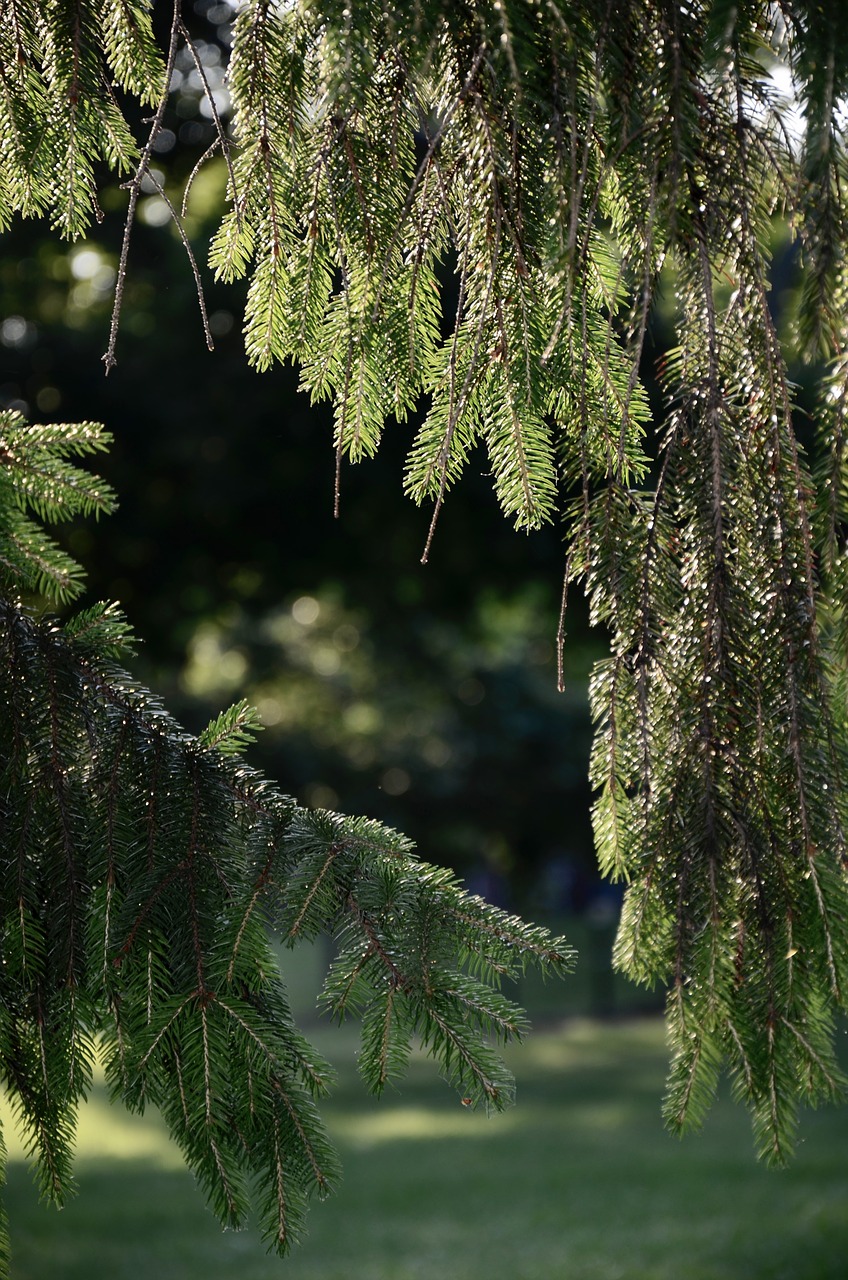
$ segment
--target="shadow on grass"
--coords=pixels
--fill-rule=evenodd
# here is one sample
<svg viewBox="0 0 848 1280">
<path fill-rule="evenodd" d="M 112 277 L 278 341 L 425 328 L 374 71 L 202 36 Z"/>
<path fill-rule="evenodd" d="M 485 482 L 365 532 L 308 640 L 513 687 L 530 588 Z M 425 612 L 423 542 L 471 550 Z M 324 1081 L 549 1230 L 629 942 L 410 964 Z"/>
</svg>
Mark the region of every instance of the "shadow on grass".
<svg viewBox="0 0 848 1280">
<path fill-rule="evenodd" d="M 312 1210 L 309 1237 L 285 1262 L 266 1256 L 255 1232 L 222 1234 L 154 1123 L 143 1122 L 146 1146 L 138 1155 L 142 1130 L 130 1119 L 134 1137 L 123 1136 L 125 1156 L 107 1161 L 97 1154 L 97 1131 L 108 1144 L 111 1113 L 97 1101 L 82 1133 L 78 1198 L 59 1215 L 38 1205 L 24 1165 L 11 1162 L 7 1199 L 13 1230 L 13 1280 L 147 1279 L 172 1280 L 403 1280 L 783 1280 L 844 1280 L 848 1255 L 848 1112 L 827 1110 L 805 1116 L 798 1156 L 789 1171 L 771 1172 L 755 1163 L 746 1117 L 723 1098 L 700 1135 L 678 1143 L 663 1131 L 658 1111 L 665 1066 L 662 1026 L 654 1020 L 603 1026 L 583 1022 L 536 1035 L 511 1055 L 519 1081 L 519 1106 L 502 1117 L 468 1113 L 437 1079 L 432 1064 L 417 1059 L 401 1091 L 377 1103 L 365 1098 L 352 1067 L 352 1044 L 348 1035 L 324 1031 L 315 1036 L 322 1051 L 342 1060 L 339 1086 L 325 1113 L 344 1160 L 345 1179 L 336 1197 Z"/>
</svg>

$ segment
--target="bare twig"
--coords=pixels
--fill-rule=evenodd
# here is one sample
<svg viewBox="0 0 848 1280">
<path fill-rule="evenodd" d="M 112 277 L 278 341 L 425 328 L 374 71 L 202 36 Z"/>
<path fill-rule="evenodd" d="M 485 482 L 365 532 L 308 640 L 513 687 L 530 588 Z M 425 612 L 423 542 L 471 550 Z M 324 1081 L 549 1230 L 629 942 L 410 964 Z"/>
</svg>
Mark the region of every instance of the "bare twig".
<svg viewBox="0 0 848 1280">
<path fill-rule="evenodd" d="M 236 181 L 230 153 L 231 149 L 230 140 L 226 134 L 202 60 L 189 31 L 180 18 L 179 30 L 193 58 L 217 133 L 217 145 L 220 145 L 227 168 L 234 210 L 240 228 L 241 222 Z M 184 217 L 189 193 L 195 177 L 205 161 L 215 148 L 214 142 L 194 168 L 187 182 L 183 198 L 182 212 Z"/>
<path fill-rule="evenodd" d="M 173 9 L 169 45 L 164 74 L 163 92 L 152 120 L 149 134 L 133 177 L 125 186 L 129 193 L 129 201 L 119 262 L 107 349 L 103 357 L 107 376 L 117 363 L 115 352 L 125 289 L 129 247 L 139 199 L 145 178 L 149 178 L 167 204 L 190 260 L 197 290 L 207 348 L 213 349 L 201 279 L 195 259 L 177 211 L 151 172 L 150 163 L 156 141 L 161 132 L 170 84 L 175 65 L 179 36 L 185 32 L 181 17 L 181 1 L 175 0 Z"/>
<path fill-rule="evenodd" d="M 199 269 L 192 248 L 177 210 L 161 185 L 151 172 L 147 174 L 149 179 L 167 206 L 189 259 L 195 282 L 198 301 L 201 313 L 203 328 L 208 350 L 214 350 L 214 344 L 209 326 L 206 304 Z"/>
</svg>

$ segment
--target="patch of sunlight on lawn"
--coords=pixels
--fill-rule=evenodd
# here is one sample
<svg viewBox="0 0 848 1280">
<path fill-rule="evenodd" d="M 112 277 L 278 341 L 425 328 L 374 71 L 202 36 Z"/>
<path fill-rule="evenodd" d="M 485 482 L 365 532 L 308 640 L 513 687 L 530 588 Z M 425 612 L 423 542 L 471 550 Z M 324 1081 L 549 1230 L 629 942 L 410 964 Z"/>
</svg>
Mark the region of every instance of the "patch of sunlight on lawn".
<svg viewBox="0 0 848 1280">
<path fill-rule="evenodd" d="M 507 1112 L 487 1116 L 484 1112 L 449 1115 L 439 1112 L 432 1106 L 405 1106 L 392 1104 L 384 1111 L 353 1113 L 337 1112 L 333 1114 L 331 1124 L 333 1134 L 361 1151 L 387 1143 L 411 1140 L 436 1141 L 453 1138 L 468 1140 L 498 1140 L 514 1129 L 535 1123 L 543 1127 L 550 1116 L 544 1107 L 524 1104 Z M 612 1133 L 629 1120 L 630 1111 L 627 1105 L 612 1102 L 607 1104 L 583 1104 L 575 1123 L 583 1130 Z"/>
<path fill-rule="evenodd" d="M 509 1046 L 505 1055 L 516 1069 L 525 1071 L 532 1067 L 559 1070 L 573 1067 L 584 1070 L 601 1065 L 613 1066 L 625 1056 L 647 1054 L 652 1063 L 656 1054 L 665 1051 L 665 1029 L 663 1021 L 655 1016 L 603 1023 L 581 1018 L 571 1019 L 557 1028 L 548 1028 L 549 1034 L 535 1032 L 518 1046 Z"/>
<path fill-rule="evenodd" d="M 152 1110 L 143 1116 L 132 1114 L 119 1105 L 110 1104 L 103 1082 L 96 1078 L 90 1099 L 79 1108 L 75 1150 L 77 1162 L 115 1158 L 121 1160 L 142 1160 L 162 1170 L 183 1169 L 184 1162 L 179 1150 L 171 1140 L 158 1113 Z M 24 1161 L 28 1159 L 24 1142 L 8 1098 L 0 1095 L 0 1118 L 10 1161 Z"/>
<path fill-rule="evenodd" d="M 448 1138 L 477 1139 L 501 1136 L 506 1128 L 514 1127 L 514 1112 L 487 1117 L 484 1112 L 474 1113 L 459 1110 L 461 1104 L 457 1103 L 457 1112 L 450 1114 L 439 1113 L 431 1106 L 411 1106 L 394 1105 L 382 1112 L 375 1107 L 373 1111 L 356 1114 L 348 1113 L 334 1114 L 332 1121 L 333 1132 L 360 1148 L 406 1139 L 437 1140 Z"/>
</svg>

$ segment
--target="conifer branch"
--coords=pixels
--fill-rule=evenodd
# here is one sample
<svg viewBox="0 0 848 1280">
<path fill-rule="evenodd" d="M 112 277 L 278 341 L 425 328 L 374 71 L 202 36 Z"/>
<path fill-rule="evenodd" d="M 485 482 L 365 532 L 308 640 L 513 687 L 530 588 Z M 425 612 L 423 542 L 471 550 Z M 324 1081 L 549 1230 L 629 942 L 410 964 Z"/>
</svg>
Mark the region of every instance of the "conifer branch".
<svg viewBox="0 0 848 1280">
<path fill-rule="evenodd" d="M 419 107 L 427 140 L 427 147 L 399 212 L 383 258 L 383 266 L 375 290 L 375 299 L 371 319 L 375 323 L 380 315 L 380 302 L 391 270 L 393 256 L 422 184 L 426 182 L 442 139 L 449 129 L 456 112 L 468 97 L 480 69 L 487 47 L 482 44 L 478 49 L 461 89 L 442 115 L 436 128 L 431 135 L 426 132 L 426 111 Z M 415 278 L 414 276 L 411 291 L 411 311 L 415 294 Z M 424 238 L 419 230 L 418 243 Z"/>
<path fill-rule="evenodd" d="M 486 290 L 479 312 L 466 373 L 461 387 L 457 393 L 457 371 L 460 336 L 464 319 L 470 260 L 469 234 L 470 215 L 463 247 L 463 264 L 460 279 L 460 292 L 449 356 L 447 422 L 438 455 L 430 465 L 421 487 L 422 494 L 428 490 L 434 475 L 438 473 L 438 490 L 421 562 L 427 564 L 438 519 L 447 489 L 448 471 L 454 437 L 459 421 L 466 408 L 471 387 L 478 374 L 477 363 L 487 325 L 490 319 L 490 302 L 495 283 L 500 241 L 500 226 L 496 216 L 496 231 L 491 248 L 491 255 Z"/>
</svg>

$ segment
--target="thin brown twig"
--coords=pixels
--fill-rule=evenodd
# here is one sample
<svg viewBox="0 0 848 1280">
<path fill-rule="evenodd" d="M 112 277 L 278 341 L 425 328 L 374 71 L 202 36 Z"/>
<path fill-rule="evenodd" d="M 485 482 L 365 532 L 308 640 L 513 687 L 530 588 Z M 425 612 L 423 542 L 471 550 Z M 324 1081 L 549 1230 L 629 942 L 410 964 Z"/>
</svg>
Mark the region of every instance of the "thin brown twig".
<svg viewBox="0 0 848 1280">
<path fill-rule="evenodd" d="M 189 176 L 184 189 L 180 212 L 182 218 L 186 217 L 189 196 L 195 179 L 206 162 L 220 146 L 220 138 L 216 137 L 196 162 Z M 240 219 L 240 210 L 236 209 L 236 217 Z"/>
<path fill-rule="evenodd" d="M 175 64 L 181 16 L 180 11 L 180 0 L 174 0 L 169 46 L 163 80 L 163 91 L 151 124 L 150 132 L 142 153 L 134 176 L 126 186 L 130 193 L 118 269 L 107 349 L 102 358 L 105 366 L 107 376 L 116 363 L 115 350 L 124 295 L 130 241 L 143 180 L 148 173 L 155 142 L 161 130 L 169 91 L 169 87 Z"/>
<path fill-rule="evenodd" d="M 237 224 L 241 226 L 240 210 L 237 195 L 237 186 L 230 151 L 230 140 L 226 134 L 202 60 L 189 31 L 180 18 L 179 30 L 193 58 L 217 133 L 217 141 L 221 148 L 227 168 L 232 196 L 233 207 L 236 214 Z M 197 172 L 214 148 L 214 143 L 198 162 L 188 180 L 183 199 L 183 215 L 184 217 L 188 195 Z"/>
<path fill-rule="evenodd" d="M 208 350 L 213 351 L 214 345 L 208 319 L 206 304 L 198 265 L 180 217 L 175 207 L 162 186 L 152 173 L 148 173 L 148 177 L 153 185 L 168 208 L 188 257 L 194 277 L 204 333 Z"/>
</svg>

